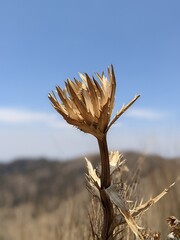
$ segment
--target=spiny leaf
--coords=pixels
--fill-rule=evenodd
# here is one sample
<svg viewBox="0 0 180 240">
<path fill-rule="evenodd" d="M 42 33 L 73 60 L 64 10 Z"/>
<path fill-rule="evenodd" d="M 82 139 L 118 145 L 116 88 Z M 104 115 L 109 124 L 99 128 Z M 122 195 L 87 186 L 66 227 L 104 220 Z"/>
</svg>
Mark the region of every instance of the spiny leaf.
<svg viewBox="0 0 180 240">
<path fill-rule="evenodd" d="M 118 119 L 132 104 L 141 96 L 139 95 L 138 95 L 134 97 L 128 104 L 124 106 L 123 104 L 123 107 L 121 109 L 110 123 L 108 126 L 107 131 L 106 129 L 106 133 L 109 129 Z"/>
</svg>

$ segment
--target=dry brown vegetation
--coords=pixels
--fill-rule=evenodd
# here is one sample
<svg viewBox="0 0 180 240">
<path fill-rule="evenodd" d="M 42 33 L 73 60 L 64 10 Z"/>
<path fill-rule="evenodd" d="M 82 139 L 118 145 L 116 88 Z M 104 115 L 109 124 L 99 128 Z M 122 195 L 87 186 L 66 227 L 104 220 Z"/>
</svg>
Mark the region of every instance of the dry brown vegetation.
<svg viewBox="0 0 180 240">
<path fill-rule="evenodd" d="M 84 172 L 86 171 L 85 160 L 81 159 L 67 162 L 62 162 L 42 160 L 23 160 L 0 166 L 1 177 L 0 182 L 1 189 L 0 228 L 0 239 L 3 240 L 43 240 L 50 239 L 54 240 L 79 239 L 88 239 L 91 234 L 87 210 L 87 203 L 91 208 L 91 204 L 87 192 L 84 188 Z M 155 156 L 147 156 L 142 168 L 141 177 L 137 191 L 140 198 L 143 196 L 145 201 L 156 195 L 174 181 L 178 177 L 180 170 L 180 159 L 174 159 L 168 160 Z M 173 215 L 180 219 L 180 207 L 179 203 L 180 195 L 179 182 L 171 190 L 171 191 L 147 212 L 145 214 L 143 218 L 143 225 L 156 232 L 161 232 L 161 239 L 166 239 L 169 230 L 166 222 L 166 218 Z M 140 155 L 135 153 L 126 153 L 127 164 L 130 169 L 135 169 Z M 95 167 L 98 161 L 98 156 L 88 156 Z"/>
</svg>

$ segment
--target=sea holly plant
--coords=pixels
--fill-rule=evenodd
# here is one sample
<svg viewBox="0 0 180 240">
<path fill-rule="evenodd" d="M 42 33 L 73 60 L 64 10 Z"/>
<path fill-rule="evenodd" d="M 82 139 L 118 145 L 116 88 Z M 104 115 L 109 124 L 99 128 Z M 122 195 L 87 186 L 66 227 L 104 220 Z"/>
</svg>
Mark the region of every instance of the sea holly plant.
<svg viewBox="0 0 180 240">
<path fill-rule="evenodd" d="M 108 77 L 105 76 L 104 71 L 101 75 L 96 72 L 96 80 L 93 76 L 92 79 L 87 73 L 79 75 L 81 79 L 80 81 L 74 78 L 74 81 L 67 79 L 64 90 L 59 86 L 56 87 L 56 93 L 52 92 L 48 96 L 55 110 L 70 124 L 76 127 L 83 132 L 93 135 L 97 140 L 99 146 L 100 156 L 100 174 L 97 174 L 89 160 L 86 159 L 88 171 L 87 178 L 87 187 L 93 196 L 99 199 L 103 211 L 100 235 L 94 234 L 95 239 L 107 240 L 116 239 L 115 229 L 122 224 L 127 224 L 136 237 L 140 239 L 144 239 L 141 229 L 136 223 L 135 218 L 144 212 L 164 195 L 167 193 L 168 189 L 166 189 L 159 195 L 153 199 L 151 199 L 146 203 L 138 205 L 135 203 L 131 210 L 127 206 L 126 199 L 122 198 L 113 180 L 113 177 L 117 170 L 121 169 L 124 165 L 124 161 L 121 154 L 118 152 L 113 152 L 109 155 L 107 141 L 107 134 L 109 130 L 122 114 L 124 114 L 128 109 L 141 95 L 137 95 L 127 104 L 122 106 L 115 116 L 115 117 L 111 119 L 114 106 L 116 89 L 116 79 L 112 64 L 108 69 Z"/>
</svg>

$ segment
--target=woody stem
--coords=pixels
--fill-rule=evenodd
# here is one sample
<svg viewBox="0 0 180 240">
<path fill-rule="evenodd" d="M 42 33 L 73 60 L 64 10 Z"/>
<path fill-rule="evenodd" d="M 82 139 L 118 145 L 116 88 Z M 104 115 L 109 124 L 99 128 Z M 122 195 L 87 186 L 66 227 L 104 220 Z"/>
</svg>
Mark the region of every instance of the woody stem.
<svg viewBox="0 0 180 240">
<path fill-rule="evenodd" d="M 111 183 L 110 172 L 109 154 L 108 149 L 106 137 L 106 134 L 103 139 L 99 140 L 98 141 L 100 153 L 101 163 L 101 169 L 102 167 L 101 176 L 101 188 L 100 192 L 103 209 L 103 222 L 101 238 L 103 240 L 107 240 L 109 237 L 110 226 L 111 226 L 113 219 L 113 214 L 114 216 L 113 210 L 113 206 L 111 202 L 109 197 L 106 192 L 105 189 L 109 187 Z"/>
<path fill-rule="evenodd" d="M 102 140 L 98 140 L 99 148 L 100 152 L 101 164 L 102 171 L 101 172 L 101 186 L 102 190 L 104 187 L 105 189 L 109 187 L 111 182 L 110 177 L 110 171 L 109 156 L 107 143 L 106 136 L 106 134 Z"/>
</svg>

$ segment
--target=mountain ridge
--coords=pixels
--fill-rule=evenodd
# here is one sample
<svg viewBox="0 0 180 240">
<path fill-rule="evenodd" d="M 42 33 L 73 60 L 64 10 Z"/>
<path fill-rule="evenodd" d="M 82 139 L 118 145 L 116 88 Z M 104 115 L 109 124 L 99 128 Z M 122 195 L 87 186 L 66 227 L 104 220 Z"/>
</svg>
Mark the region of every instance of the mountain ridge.
<svg viewBox="0 0 180 240">
<path fill-rule="evenodd" d="M 27 202 L 46 201 L 52 198 L 66 199 L 67 197 L 79 192 L 83 189 L 86 169 L 84 157 L 78 158 L 66 161 L 50 160 L 44 158 L 36 159 L 20 159 L 10 163 L 0 165 L 0 187 L 1 191 L 0 200 L 0 206 L 2 207 L 6 205 L 11 206 L 15 206 Z M 178 168 L 180 171 L 180 158 L 166 159 L 156 155 L 145 156 L 145 162 L 142 169 L 141 177 L 144 178 L 151 175 L 155 176 L 157 173 L 165 179 L 165 182 L 174 181 L 178 176 Z M 134 169 L 138 160 L 143 155 L 135 152 L 124 152 L 124 158 L 126 159 L 127 165 L 130 169 Z M 100 157 L 96 154 L 94 155 L 89 155 L 87 158 L 92 161 L 93 165 L 97 166 Z M 174 180 L 173 177 L 173 172 L 174 174 Z"/>
</svg>

